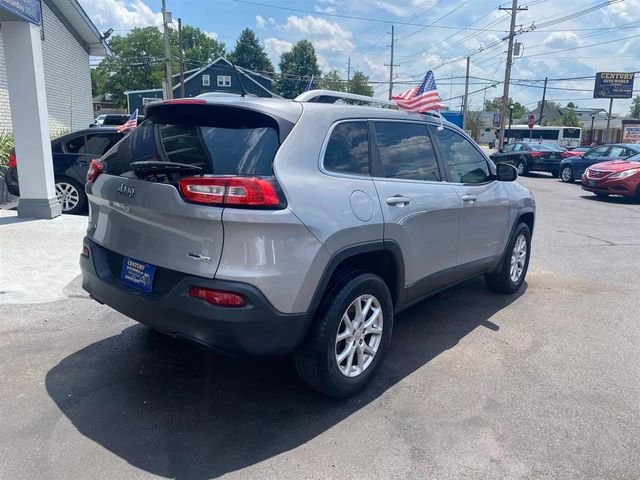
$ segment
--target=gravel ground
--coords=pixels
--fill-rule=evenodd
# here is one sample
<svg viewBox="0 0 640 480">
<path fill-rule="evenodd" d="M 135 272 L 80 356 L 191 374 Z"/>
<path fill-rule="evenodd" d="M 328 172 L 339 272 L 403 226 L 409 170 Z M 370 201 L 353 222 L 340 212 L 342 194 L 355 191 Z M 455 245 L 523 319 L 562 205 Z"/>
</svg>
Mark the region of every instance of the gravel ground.
<svg viewBox="0 0 640 480">
<path fill-rule="evenodd" d="M 520 180 L 536 193 L 538 208 L 532 259 L 525 289 L 518 295 L 507 297 L 489 293 L 481 279 L 469 281 L 434 297 L 398 316 L 391 351 L 369 390 L 356 398 L 335 402 L 312 393 L 297 380 L 289 358 L 257 359 L 220 356 L 151 331 L 90 300 L 80 289 L 78 279 L 53 278 L 45 300 L 17 297 L 0 303 L 0 409 L 0 475 L 1 479 L 225 478 L 494 479 L 502 478 L 635 479 L 640 478 L 640 305 L 639 286 L 640 205 L 621 199 L 600 200 L 578 188 L 541 175 Z M 62 244 L 77 258 L 82 230 L 74 226 L 64 240 L 49 235 L 51 224 L 41 224 L 42 238 L 51 238 L 47 250 L 29 250 L 31 256 L 50 255 Z M 24 261 L 2 249 L 1 274 L 17 271 Z M 9 225 L 0 222 L 0 237 L 5 243 Z M 27 231 L 20 231 L 26 246 L 32 241 Z M 34 279 L 48 268 L 39 262 Z M 66 274 L 74 276 L 77 266 L 68 266 Z M 53 256 L 49 268 L 59 268 Z"/>
</svg>

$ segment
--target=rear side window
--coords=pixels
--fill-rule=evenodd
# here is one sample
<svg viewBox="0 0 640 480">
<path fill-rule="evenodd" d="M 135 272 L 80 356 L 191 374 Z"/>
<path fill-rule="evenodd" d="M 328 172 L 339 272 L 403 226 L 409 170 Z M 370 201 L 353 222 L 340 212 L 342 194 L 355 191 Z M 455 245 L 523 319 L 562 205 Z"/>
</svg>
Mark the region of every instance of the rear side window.
<svg viewBox="0 0 640 480">
<path fill-rule="evenodd" d="M 445 165 L 448 169 L 451 181 L 457 183 L 482 183 L 490 181 L 492 177 L 489 168 L 488 162 L 468 140 L 458 133 L 446 127 L 445 129 L 436 133 L 438 141 Z"/>
<path fill-rule="evenodd" d="M 337 124 L 332 131 L 325 151 L 323 165 L 326 170 L 339 173 L 361 175 L 369 175 L 369 153 L 367 124 L 363 121 L 351 121 Z"/>
<path fill-rule="evenodd" d="M 614 146 L 613 148 L 612 146 L 610 151 L 609 156 L 616 157 L 621 157 L 628 156 L 629 154 L 627 149 L 623 147 Z"/>
<path fill-rule="evenodd" d="M 430 181 L 440 181 L 441 177 L 432 143 L 425 125 L 415 123 L 393 122 L 374 122 L 375 127 L 376 141 L 384 171 L 385 177 L 390 178 Z"/>
<path fill-rule="evenodd" d="M 94 155 L 101 156 L 107 152 L 122 136 L 114 133 L 112 134 L 99 134 L 89 134 L 87 137 L 84 153 Z"/>
<path fill-rule="evenodd" d="M 168 162 L 186 164 L 201 168 L 198 174 L 269 176 L 273 174 L 273 160 L 279 146 L 278 130 L 271 126 L 253 126 L 241 123 L 227 126 L 158 122 L 148 119 L 141 124 L 103 158 L 107 165 L 107 173 L 114 175 L 130 174 L 130 164 L 137 161 L 145 161 Z M 146 177 L 150 181 L 174 181 L 165 175 Z"/>
</svg>

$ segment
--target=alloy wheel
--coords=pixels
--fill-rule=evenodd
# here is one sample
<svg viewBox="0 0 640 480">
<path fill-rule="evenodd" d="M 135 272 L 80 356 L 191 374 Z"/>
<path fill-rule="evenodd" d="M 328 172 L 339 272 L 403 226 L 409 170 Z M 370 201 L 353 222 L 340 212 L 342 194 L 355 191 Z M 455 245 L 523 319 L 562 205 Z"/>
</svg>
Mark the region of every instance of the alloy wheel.
<svg viewBox="0 0 640 480">
<path fill-rule="evenodd" d="M 572 181 L 572 168 L 567 166 L 562 169 L 561 177 L 564 182 L 568 182 Z"/>
<path fill-rule="evenodd" d="M 339 324 L 335 344 L 335 359 L 340 372 L 347 377 L 356 377 L 362 374 L 371 364 L 381 344 L 383 329 L 383 314 L 381 305 L 377 298 L 370 294 L 366 294 L 358 297 L 350 304 L 344 313 Z"/>
<path fill-rule="evenodd" d="M 56 195 L 61 206 L 62 211 L 67 212 L 73 209 L 77 206 L 80 201 L 80 193 L 75 186 L 69 183 L 65 182 L 59 182 L 55 184 L 55 189 Z"/>
<path fill-rule="evenodd" d="M 520 234 L 517 238 L 511 255 L 510 274 L 510 279 L 515 285 L 520 279 L 524 270 L 527 256 L 527 240 L 524 234 Z"/>
<path fill-rule="evenodd" d="M 523 162 L 519 162 L 517 165 L 517 172 L 519 176 L 523 175 L 525 172 L 525 166 Z"/>
</svg>

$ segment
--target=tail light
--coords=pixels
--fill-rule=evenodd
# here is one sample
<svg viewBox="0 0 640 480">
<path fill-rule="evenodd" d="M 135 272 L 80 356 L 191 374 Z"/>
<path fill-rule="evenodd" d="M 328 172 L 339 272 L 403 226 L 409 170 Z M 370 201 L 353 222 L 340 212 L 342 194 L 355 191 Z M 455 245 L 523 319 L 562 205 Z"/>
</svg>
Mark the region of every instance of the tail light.
<svg viewBox="0 0 640 480">
<path fill-rule="evenodd" d="M 285 202 L 278 190 L 278 186 L 273 179 L 254 177 L 190 177 L 179 180 L 179 188 L 182 195 L 189 202 L 220 206 L 250 207 L 279 209 L 284 208 Z"/>
<path fill-rule="evenodd" d="M 218 306 L 233 307 L 240 307 L 246 305 L 245 299 L 240 295 L 234 293 L 201 287 L 191 287 L 188 294 L 192 297 L 201 299 Z"/>
<path fill-rule="evenodd" d="M 17 167 L 17 161 L 15 153 L 12 149 L 9 154 L 9 160 L 8 165 L 10 168 L 13 167 Z"/>
<path fill-rule="evenodd" d="M 561 156 L 567 158 L 567 157 L 571 157 L 576 155 L 568 151 L 563 151 L 562 153 L 561 151 Z"/>
<path fill-rule="evenodd" d="M 543 152 L 538 151 L 534 151 L 529 154 L 533 157 L 542 157 L 546 154 Z"/>
<path fill-rule="evenodd" d="M 87 182 L 90 183 L 94 182 L 97 177 L 104 169 L 104 165 L 101 161 L 97 159 L 93 159 L 90 164 L 86 177 Z"/>
</svg>

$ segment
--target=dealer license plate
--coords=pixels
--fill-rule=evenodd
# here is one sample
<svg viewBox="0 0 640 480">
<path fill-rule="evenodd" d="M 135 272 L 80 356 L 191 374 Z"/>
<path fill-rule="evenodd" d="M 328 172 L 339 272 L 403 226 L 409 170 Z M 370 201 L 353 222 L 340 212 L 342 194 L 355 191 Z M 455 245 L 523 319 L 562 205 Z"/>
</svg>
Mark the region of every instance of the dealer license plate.
<svg viewBox="0 0 640 480">
<path fill-rule="evenodd" d="M 156 270 L 156 266 L 128 257 L 124 257 L 123 260 L 120 278 L 122 282 L 137 288 L 142 291 L 150 293 L 152 292 L 154 275 Z"/>
</svg>

